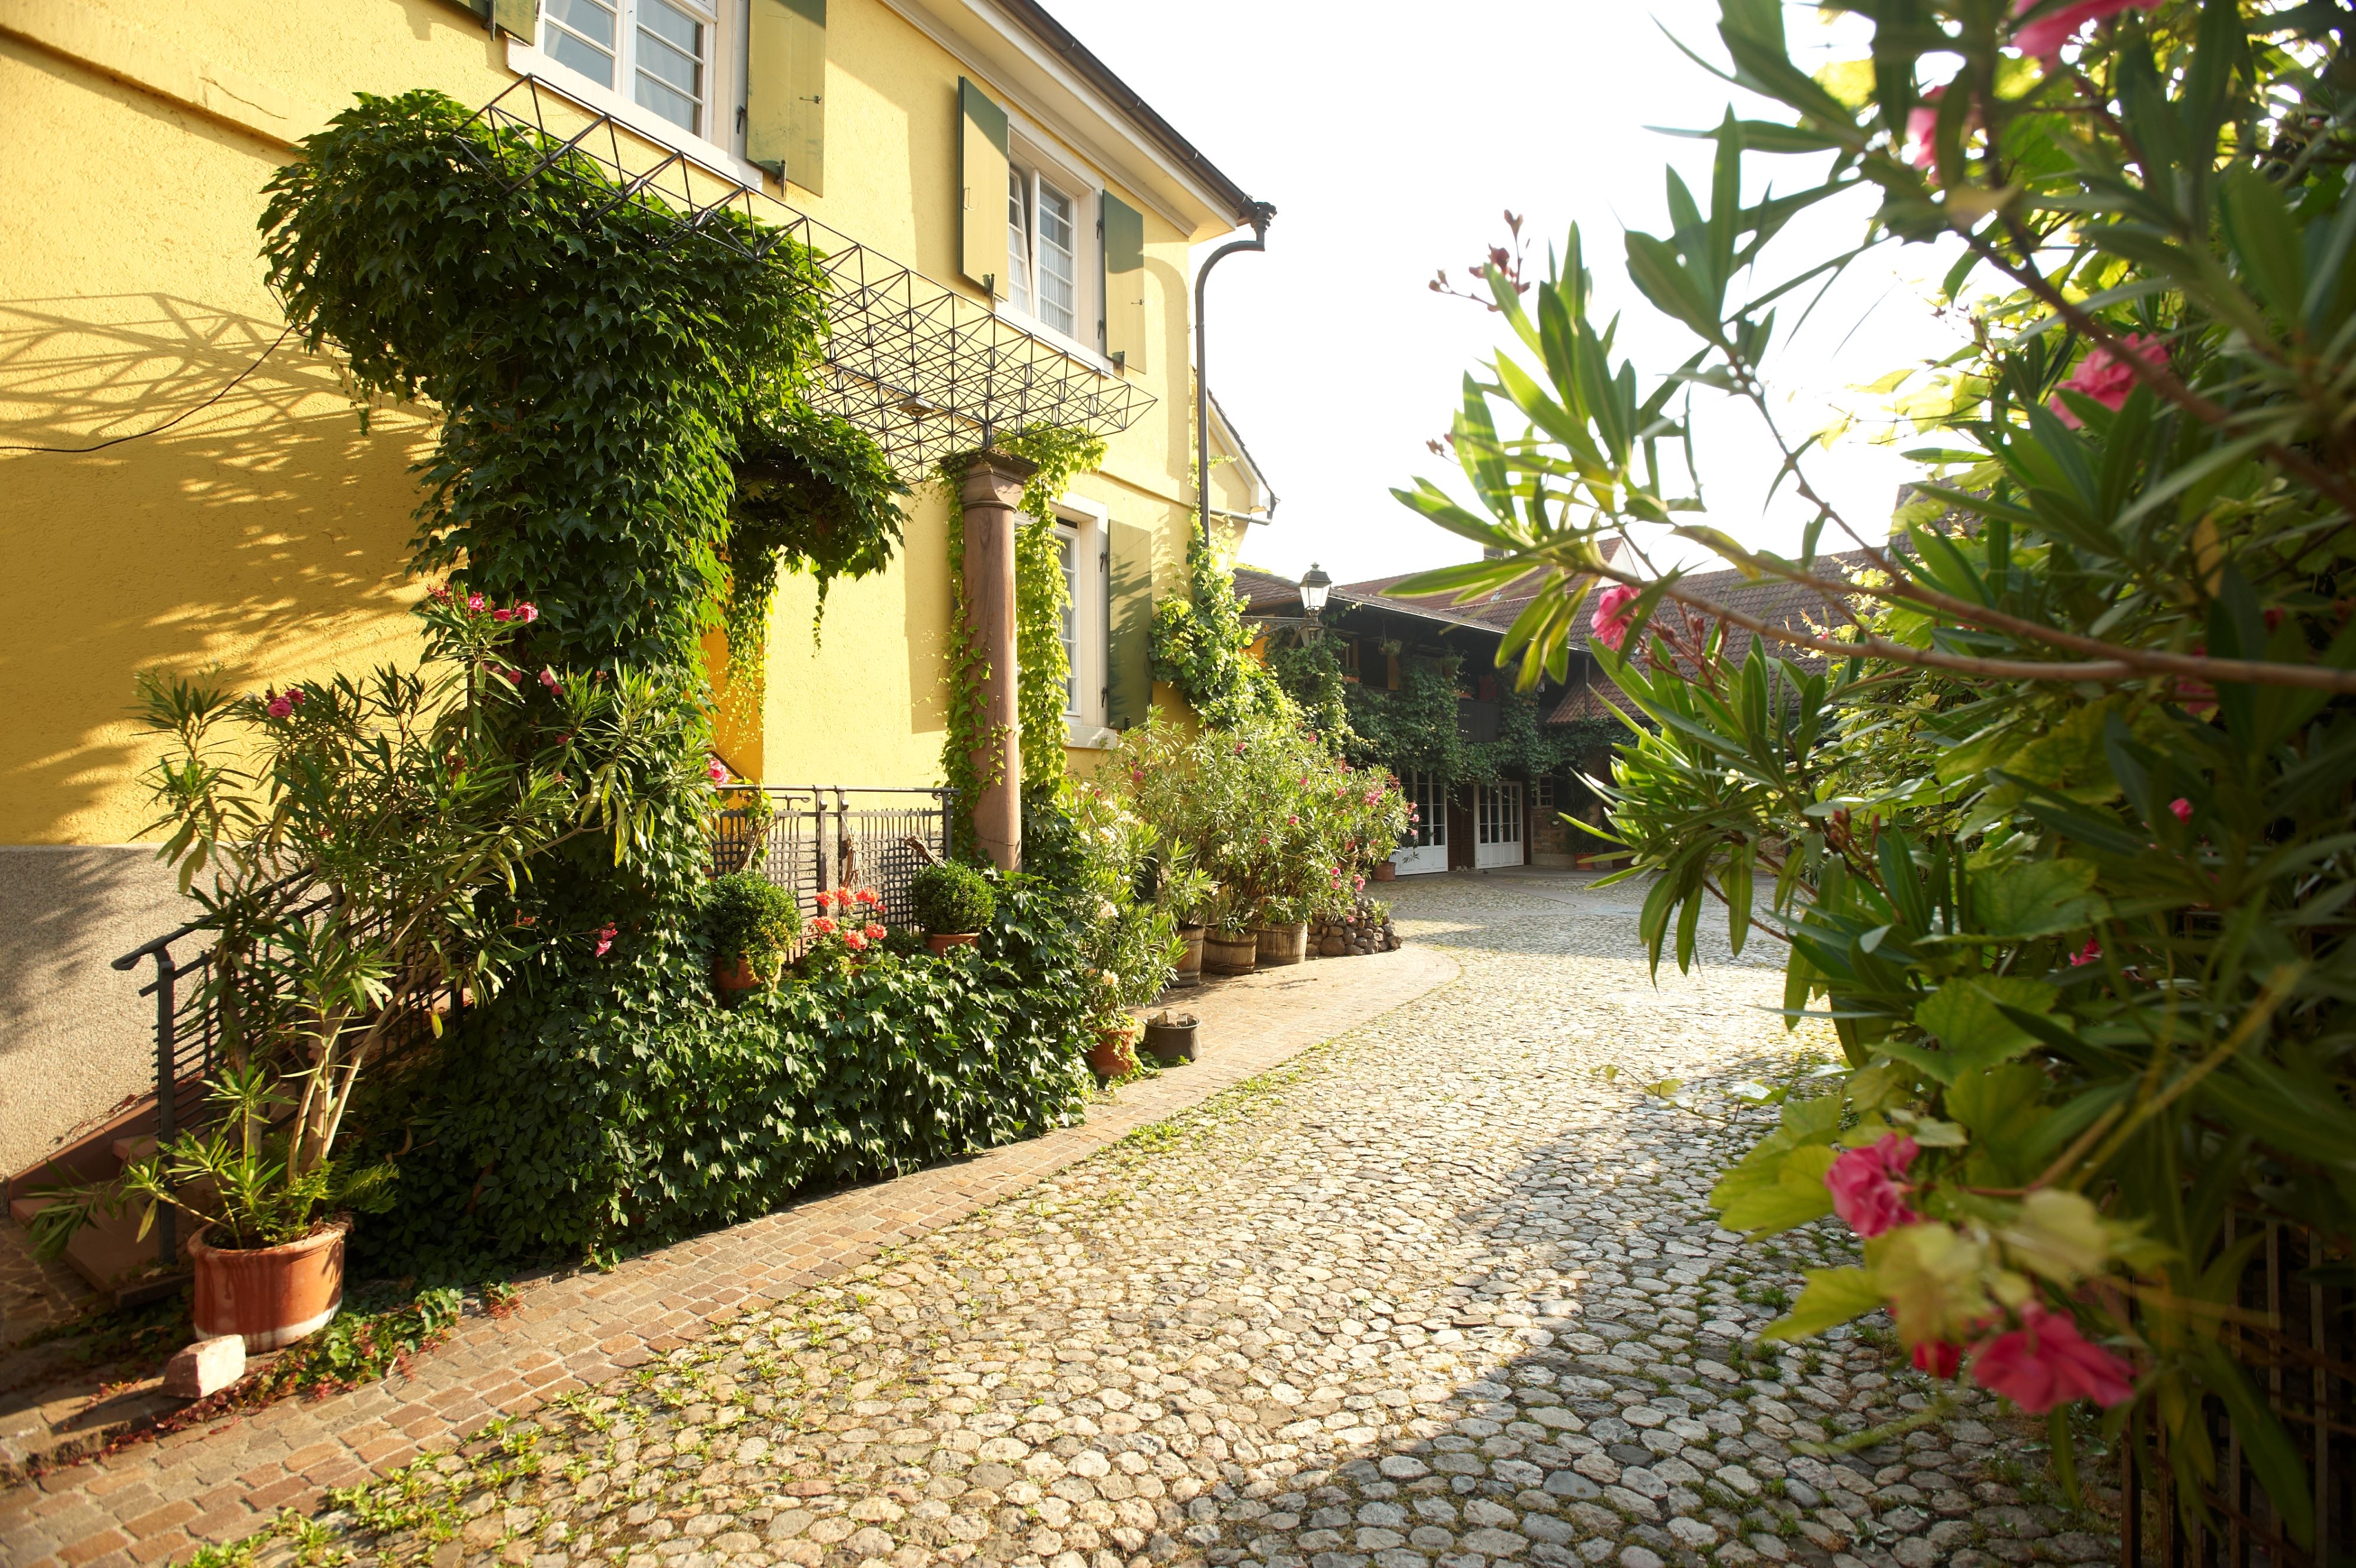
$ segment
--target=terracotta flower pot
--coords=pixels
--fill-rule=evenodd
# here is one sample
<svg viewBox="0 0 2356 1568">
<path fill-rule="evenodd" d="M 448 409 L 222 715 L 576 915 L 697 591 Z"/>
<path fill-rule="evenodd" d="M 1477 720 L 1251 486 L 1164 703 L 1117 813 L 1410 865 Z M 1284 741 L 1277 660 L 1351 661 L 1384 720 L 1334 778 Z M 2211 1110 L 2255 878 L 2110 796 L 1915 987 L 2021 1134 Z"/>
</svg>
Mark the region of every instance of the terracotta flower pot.
<svg viewBox="0 0 2356 1568">
<path fill-rule="evenodd" d="M 1136 1070 L 1138 1065 L 1131 1034 L 1126 1029 L 1102 1030 L 1088 1053 L 1089 1067 L 1098 1077 L 1109 1079 L 1124 1078 Z"/>
<path fill-rule="evenodd" d="M 1175 987 L 1191 987 L 1200 983 L 1204 961 L 1205 929 L 1202 926 L 1183 926 L 1178 929 L 1183 947 L 1173 983 Z"/>
<path fill-rule="evenodd" d="M 1257 938 L 1248 933 L 1239 936 L 1215 931 L 1205 932 L 1202 968 L 1208 972 L 1217 974 L 1241 974 L 1252 972 L 1257 963 L 1258 945 Z"/>
<path fill-rule="evenodd" d="M 955 947 L 978 944 L 979 932 L 928 934 L 926 938 L 927 946 L 931 953 L 937 956 L 943 955 Z"/>
<path fill-rule="evenodd" d="M 747 958 L 740 956 L 732 963 L 714 963 L 712 971 L 712 982 L 715 992 L 724 1000 L 732 1000 L 745 993 L 759 989 L 766 983 L 765 977 L 755 971 Z"/>
<path fill-rule="evenodd" d="M 1379 882 L 1387 882 L 1396 881 L 1398 875 L 1398 867 L 1394 862 L 1387 858 L 1376 863 L 1374 868 L 1373 880 Z"/>
<path fill-rule="evenodd" d="M 1257 961 L 1261 966 L 1280 966 L 1301 963 L 1305 960 L 1308 929 L 1306 921 L 1290 925 L 1262 929 L 1257 934 Z"/>
<path fill-rule="evenodd" d="M 296 1342 L 324 1326 L 339 1310 L 343 1291 L 345 1239 L 352 1222 L 347 1214 L 325 1222 L 319 1230 L 297 1241 L 261 1249 L 222 1250 L 207 1245 L 202 1234 L 191 1240 L 188 1250 L 193 1268 L 193 1320 L 198 1338 L 239 1334 L 249 1354 L 273 1349 Z"/>
</svg>

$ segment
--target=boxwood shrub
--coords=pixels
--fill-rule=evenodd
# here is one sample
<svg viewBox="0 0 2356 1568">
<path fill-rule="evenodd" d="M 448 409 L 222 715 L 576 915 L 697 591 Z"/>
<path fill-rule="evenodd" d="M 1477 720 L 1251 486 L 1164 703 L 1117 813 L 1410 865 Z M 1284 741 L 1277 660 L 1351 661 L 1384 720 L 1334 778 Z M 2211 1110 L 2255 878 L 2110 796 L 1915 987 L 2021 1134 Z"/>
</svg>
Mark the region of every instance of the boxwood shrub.
<svg viewBox="0 0 2356 1568">
<path fill-rule="evenodd" d="M 950 862 L 924 866 L 914 875 L 911 891 L 916 919 L 927 933 L 937 935 L 977 932 L 986 928 L 994 917 L 996 898 L 988 880 L 974 867 Z"/>
<path fill-rule="evenodd" d="M 389 1075 L 367 1115 L 371 1144 L 405 1149 L 396 1208 L 354 1239 L 362 1272 L 464 1279 L 487 1264 L 532 1258 L 575 1258 L 642 1246 L 773 1212 L 803 1194 L 907 1171 L 1042 1133 L 1082 1116 L 1087 1090 L 1088 986 L 1077 965 L 1078 938 L 1057 902 L 1030 878 L 1010 878 L 970 963 L 892 956 L 750 995 L 733 1011 L 713 1005 L 702 973 L 619 1007 L 597 993 L 601 1005 L 490 1009 L 460 1023 L 422 1068 Z"/>
<path fill-rule="evenodd" d="M 754 873 L 738 872 L 714 879 L 706 891 L 703 907 L 705 928 L 715 964 L 725 966 L 743 959 L 764 976 L 772 972 L 798 934 L 801 924 L 798 907 L 792 894 Z"/>
</svg>

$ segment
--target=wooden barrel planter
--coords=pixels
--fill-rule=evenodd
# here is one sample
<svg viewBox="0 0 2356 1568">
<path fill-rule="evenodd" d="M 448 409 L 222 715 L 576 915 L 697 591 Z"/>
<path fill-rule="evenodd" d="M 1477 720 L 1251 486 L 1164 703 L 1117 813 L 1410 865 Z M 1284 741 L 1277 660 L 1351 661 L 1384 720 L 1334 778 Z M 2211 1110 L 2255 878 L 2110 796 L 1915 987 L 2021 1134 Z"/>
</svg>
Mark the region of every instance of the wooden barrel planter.
<svg viewBox="0 0 2356 1568">
<path fill-rule="evenodd" d="M 1300 922 L 1290 925 L 1259 929 L 1257 935 L 1257 961 L 1259 965 L 1269 967 L 1297 964 L 1306 961 L 1308 923 Z"/>
<path fill-rule="evenodd" d="M 1205 929 L 1199 926 L 1182 926 L 1178 931 L 1183 945 L 1172 984 L 1176 988 L 1186 988 L 1200 984 L 1204 964 Z"/>
<path fill-rule="evenodd" d="M 1213 930 L 1205 933 L 1203 948 L 1202 970 L 1207 973 L 1232 975 L 1252 972 L 1258 961 L 1258 941 L 1250 932 L 1238 935 Z"/>
</svg>

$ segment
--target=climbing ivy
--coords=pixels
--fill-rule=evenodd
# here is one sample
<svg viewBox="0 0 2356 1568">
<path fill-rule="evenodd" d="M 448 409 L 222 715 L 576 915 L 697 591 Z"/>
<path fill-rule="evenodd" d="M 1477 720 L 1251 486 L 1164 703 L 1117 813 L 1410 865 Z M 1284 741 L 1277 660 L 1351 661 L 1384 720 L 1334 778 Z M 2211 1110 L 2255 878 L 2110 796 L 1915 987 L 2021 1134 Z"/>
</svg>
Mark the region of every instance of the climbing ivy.
<svg viewBox="0 0 2356 1568">
<path fill-rule="evenodd" d="M 1064 745 L 1069 664 L 1061 636 L 1061 618 L 1070 600 L 1057 554 L 1053 508 L 1076 475 L 1100 467 L 1107 451 L 1102 438 L 1056 428 L 1030 428 L 997 439 L 994 450 L 1030 461 L 1038 470 L 1025 485 L 1021 509 L 1027 520 L 1016 536 L 1016 636 L 1019 727 L 1025 736 L 1055 736 L 1055 745 L 1023 746 L 1023 784 L 1032 790 L 1051 791 L 1065 775 Z M 952 610 L 948 670 L 948 721 L 942 762 L 944 778 L 969 811 L 960 814 L 960 853 L 971 854 L 969 808 L 983 788 L 999 780 L 982 778 L 973 760 L 976 754 L 997 755 L 980 696 L 991 670 L 976 639 L 964 590 L 963 480 L 980 452 L 978 448 L 943 459 L 935 474 L 948 503 Z"/>
<path fill-rule="evenodd" d="M 1290 703 L 1271 671 L 1248 651 L 1256 635 L 1242 618 L 1243 599 L 1234 586 L 1232 573 L 1197 535 L 1189 539 L 1189 594 L 1157 604 L 1150 635 L 1153 676 L 1173 685 L 1204 723 L 1217 729 L 1234 728 L 1257 717 L 1283 717 Z"/>
</svg>

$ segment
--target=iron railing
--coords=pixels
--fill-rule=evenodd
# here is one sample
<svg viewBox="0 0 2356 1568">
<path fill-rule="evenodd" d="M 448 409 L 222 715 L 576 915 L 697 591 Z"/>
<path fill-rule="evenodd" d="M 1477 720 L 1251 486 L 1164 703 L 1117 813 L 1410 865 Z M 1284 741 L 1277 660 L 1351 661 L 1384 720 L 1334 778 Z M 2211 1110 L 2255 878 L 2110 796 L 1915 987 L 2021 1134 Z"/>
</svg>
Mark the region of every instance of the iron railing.
<svg viewBox="0 0 2356 1568">
<path fill-rule="evenodd" d="M 2226 1348 L 2275 1414 L 2303 1465 L 2316 1511 L 2311 1548 L 2293 1542 L 2250 1462 L 2245 1442 L 2217 1399 L 2207 1400 L 2201 1413 L 2217 1461 L 2216 1483 L 2201 1490 L 2202 1509 L 2180 1509 L 2164 1436 L 2144 1413 L 2129 1423 L 2120 1460 L 2123 1568 L 2335 1568 L 2356 1559 L 2356 1291 L 2350 1287 L 2347 1257 L 2333 1255 L 2324 1237 L 2287 1226 L 2229 1215 L 2224 1240 L 2229 1247 L 2254 1223 L 2263 1223 L 2263 1241 L 2244 1273 L 2237 1303 L 2245 1319 L 2227 1328 Z M 2187 1523 L 2188 1511 L 2208 1521 Z"/>
<path fill-rule="evenodd" d="M 712 841 L 714 875 L 749 869 L 794 894 L 806 915 L 817 912 L 816 894 L 839 887 L 873 887 L 884 897 L 883 923 L 900 928 L 916 923 L 910 888 L 916 871 L 929 859 L 945 859 L 954 792 L 947 788 L 869 789 L 826 786 L 764 786 L 770 820 L 761 827 L 753 810 L 723 811 Z"/>
</svg>

